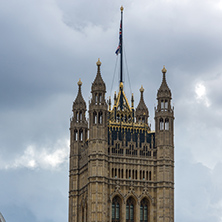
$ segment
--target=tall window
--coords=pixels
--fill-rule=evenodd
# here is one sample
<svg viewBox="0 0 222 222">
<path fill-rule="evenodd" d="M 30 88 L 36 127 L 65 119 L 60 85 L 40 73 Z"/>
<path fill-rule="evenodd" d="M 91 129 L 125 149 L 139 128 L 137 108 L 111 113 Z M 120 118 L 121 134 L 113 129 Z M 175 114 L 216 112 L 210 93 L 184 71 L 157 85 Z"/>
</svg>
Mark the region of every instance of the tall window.
<svg viewBox="0 0 222 222">
<path fill-rule="evenodd" d="M 95 111 L 93 114 L 93 123 L 96 124 L 97 124 L 97 113 Z"/>
<path fill-rule="evenodd" d="M 161 100 L 161 109 L 164 109 L 164 102 L 165 101 Z"/>
<path fill-rule="evenodd" d="M 77 141 L 78 139 L 78 134 L 76 129 L 74 132 L 74 140 Z"/>
<path fill-rule="evenodd" d="M 102 124 L 102 112 L 99 112 L 99 116 L 98 121 L 99 124 Z"/>
<path fill-rule="evenodd" d="M 148 200 L 144 198 L 141 202 L 140 209 L 140 222 L 148 222 Z"/>
<path fill-rule="evenodd" d="M 112 202 L 112 222 L 120 222 L 120 199 L 117 195 L 116 198 L 115 196 Z"/>
<path fill-rule="evenodd" d="M 79 132 L 79 141 L 83 141 L 83 131 L 81 129 Z"/>
<path fill-rule="evenodd" d="M 165 130 L 169 130 L 169 120 L 168 117 L 165 121 Z"/>
<path fill-rule="evenodd" d="M 82 121 L 82 112 L 80 112 L 79 115 L 79 121 Z"/>
<path fill-rule="evenodd" d="M 135 202 L 133 198 L 131 197 L 127 200 L 126 209 L 126 222 L 133 222 L 135 221 L 134 219 L 135 211 L 134 207 L 135 209 L 134 205 L 135 207 Z"/>
<path fill-rule="evenodd" d="M 160 130 L 164 130 L 164 123 L 162 117 L 160 120 Z"/>
<path fill-rule="evenodd" d="M 165 109 L 168 109 L 168 102 L 169 101 L 165 100 Z"/>
</svg>

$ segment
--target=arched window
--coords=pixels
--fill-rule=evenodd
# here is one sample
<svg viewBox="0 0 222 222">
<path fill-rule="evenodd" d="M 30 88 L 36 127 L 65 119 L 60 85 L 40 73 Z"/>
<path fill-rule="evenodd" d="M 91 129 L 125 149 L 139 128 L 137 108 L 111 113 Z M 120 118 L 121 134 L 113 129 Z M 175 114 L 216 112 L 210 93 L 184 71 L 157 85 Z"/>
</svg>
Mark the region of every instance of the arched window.
<svg viewBox="0 0 222 222">
<path fill-rule="evenodd" d="M 79 141 L 83 141 L 83 131 L 81 129 L 79 132 Z"/>
<path fill-rule="evenodd" d="M 102 94 L 100 92 L 99 97 L 99 104 L 101 104 L 102 100 Z"/>
<path fill-rule="evenodd" d="M 145 117 L 142 118 L 142 123 L 145 123 Z"/>
<path fill-rule="evenodd" d="M 95 94 L 95 104 L 99 103 L 98 102 L 98 96 L 99 95 Z"/>
<path fill-rule="evenodd" d="M 169 130 L 169 120 L 168 117 L 165 121 L 165 130 Z"/>
<path fill-rule="evenodd" d="M 79 121 L 82 121 L 82 112 L 80 112 L 79 115 Z"/>
<path fill-rule="evenodd" d="M 151 171 L 149 171 L 149 180 L 151 180 Z"/>
<path fill-rule="evenodd" d="M 147 199 L 145 198 L 141 201 L 140 208 L 140 222 L 148 222 L 148 211 L 149 203 Z"/>
<path fill-rule="evenodd" d="M 116 118 L 117 122 L 121 121 L 120 120 L 120 117 L 118 113 Z"/>
<path fill-rule="evenodd" d="M 168 102 L 169 101 L 165 100 L 165 109 L 168 109 Z"/>
<path fill-rule="evenodd" d="M 82 222 L 87 222 L 87 205 L 83 206 L 82 207 Z"/>
<path fill-rule="evenodd" d="M 99 116 L 98 121 L 99 124 L 102 124 L 102 116 L 103 116 L 102 112 L 99 112 Z"/>
<path fill-rule="evenodd" d="M 135 220 L 134 221 L 135 213 L 135 202 L 133 198 L 131 197 L 127 200 L 126 207 L 126 222 L 134 222 Z"/>
<path fill-rule="evenodd" d="M 77 111 L 76 116 L 76 122 L 79 122 L 79 113 Z"/>
<path fill-rule="evenodd" d="M 160 130 L 164 130 L 164 123 L 162 117 L 160 120 Z"/>
<path fill-rule="evenodd" d="M 121 215 L 120 217 L 121 204 L 120 206 L 121 202 L 121 201 L 119 197 L 117 196 L 113 198 L 112 205 L 112 222 L 119 222 L 120 220 Z"/>
<path fill-rule="evenodd" d="M 74 132 L 74 140 L 77 141 L 78 139 L 78 134 L 76 129 Z"/>
<path fill-rule="evenodd" d="M 96 124 L 97 124 L 97 113 L 95 111 L 93 114 L 93 123 Z"/>
<path fill-rule="evenodd" d="M 164 102 L 165 101 L 161 100 L 161 109 L 164 109 Z"/>
</svg>

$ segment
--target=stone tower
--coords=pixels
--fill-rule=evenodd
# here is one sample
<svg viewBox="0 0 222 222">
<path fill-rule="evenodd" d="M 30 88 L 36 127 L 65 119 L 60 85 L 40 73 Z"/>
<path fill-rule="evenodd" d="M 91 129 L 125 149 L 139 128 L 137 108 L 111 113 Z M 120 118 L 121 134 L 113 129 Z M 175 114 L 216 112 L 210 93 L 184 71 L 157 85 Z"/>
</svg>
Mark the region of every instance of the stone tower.
<svg viewBox="0 0 222 222">
<path fill-rule="evenodd" d="M 174 112 L 171 103 L 172 95 L 166 81 L 166 71 L 165 66 L 162 71 L 163 75 L 162 82 L 157 94 L 158 105 L 155 109 L 155 131 L 152 131 L 148 120 L 149 112 L 145 103 L 144 92 L 144 87 L 140 88 L 140 100 L 135 110 L 134 107 L 134 98 L 132 94 L 131 105 L 130 105 L 124 92 L 124 84 L 120 81 L 118 93 L 114 95 L 114 104 L 111 108 L 111 98 L 106 102 L 106 86 L 102 78 L 101 71 L 101 63 L 98 59 L 97 66 L 97 73 L 91 88 L 91 99 L 89 103 L 89 123 L 85 119 L 86 105 L 81 92 L 81 81 L 78 82 L 79 89 L 78 94 L 73 104 L 73 116 L 70 121 L 70 179 L 69 202 L 69 222 L 174 222 L 174 127 Z"/>
</svg>

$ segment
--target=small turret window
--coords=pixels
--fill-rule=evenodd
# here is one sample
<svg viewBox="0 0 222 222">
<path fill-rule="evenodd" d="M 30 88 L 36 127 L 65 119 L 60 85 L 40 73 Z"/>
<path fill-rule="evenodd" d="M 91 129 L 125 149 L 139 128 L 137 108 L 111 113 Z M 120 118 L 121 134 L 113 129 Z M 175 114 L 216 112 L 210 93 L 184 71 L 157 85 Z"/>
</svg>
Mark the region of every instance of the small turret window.
<svg viewBox="0 0 222 222">
<path fill-rule="evenodd" d="M 102 118 L 103 116 L 102 112 L 99 112 L 99 116 L 98 121 L 99 124 L 102 124 Z"/>
<path fill-rule="evenodd" d="M 95 104 L 99 103 L 98 102 L 98 96 L 99 95 L 95 94 Z"/>
<path fill-rule="evenodd" d="M 165 130 L 169 130 L 169 120 L 168 117 L 165 121 Z"/>
<path fill-rule="evenodd" d="M 79 115 L 79 120 L 82 121 L 82 112 L 80 112 Z"/>
<path fill-rule="evenodd" d="M 121 121 L 120 120 L 120 117 L 118 113 L 117 115 L 117 122 Z"/>
<path fill-rule="evenodd" d="M 96 124 L 97 124 L 97 113 L 95 111 L 93 114 L 93 123 Z"/>
<path fill-rule="evenodd" d="M 168 109 L 168 102 L 169 101 L 165 100 L 165 109 Z"/>
<path fill-rule="evenodd" d="M 164 130 L 164 123 L 162 117 L 160 120 L 160 130 Z"/>
<path fill-rule="evenodd" d="M 145 117 L 142 118 L 142 123 L 145 123 Z"/>
<path fill-rule="evenodd" d="M 83 141 L 83 132 L 84 131 L 80 130 L 79 135 L 79 140 L 82 141 Z"/>
<path fill-rule="evenodd" d="M 77 111 L 76 116 L 76 122 L 79 122 L 79 113 Z"/>
<path fill-rule="evenodd" d="M 161 109 L 164 109 L 164 102 L 165 101 L 161 100 Z"/>
<path fill-rule="evenodd" d="M 102 100 L 102 94 L 99 94 L 99 104 L 101 104 Z"/>
<path fill-rule="evenodd" d="M 74 140 L 77 141 L 78 135 L 77 130 L 75 130 L 74 133 Z"/>
</svg>

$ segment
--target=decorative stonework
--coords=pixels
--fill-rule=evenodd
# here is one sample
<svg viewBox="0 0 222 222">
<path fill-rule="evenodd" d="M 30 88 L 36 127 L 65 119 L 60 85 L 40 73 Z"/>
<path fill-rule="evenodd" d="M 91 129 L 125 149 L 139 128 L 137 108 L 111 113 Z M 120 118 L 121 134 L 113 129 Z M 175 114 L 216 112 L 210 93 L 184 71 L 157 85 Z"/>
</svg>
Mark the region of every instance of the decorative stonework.
<svg viewBox="0 0 222 222">
<path fill-rule="evenodd" d="M 70 123 L 70 177 L 69 200 L 69 222 L 110 222 L 115 212 L 119 212 L 121 216 L 119 221 L 126 221 L 127 213 L 127 209 L 131 206 L 134 211 L 134 222 L 140 221 L 140 208 L 148 217 L 150 222 L 174 222 L 174 137 L 173 139 L 174 114 L 173 108 L 171 105 L 171 92 L 166 82 L 166 71 L 163 67 L 163 77 L 162 82 L 157 94 L 157 100 L 158 104 L 155 110 L 155 131 L 151 131 L 150 125 L 148 120 L 149 114 L 144 98 L 144 87 L 140 88 L 140 100 L 135 111 L 133 94 L 131 100 L 131 106 L 129 103 L 124 92 L 124 86 L 122 82 L 119 87 L 119 93 L 114 95 L 114 104 L 111 109 L 111 98 L 107 103 L 106 98 L 106 86 L 101 74 L 101 63 L 98 59 L 97 66 L 97 73 L 91 88 L 92 97 L 89 103 L 89 123 L 86 119 L 86 106 L 81 91 L 82 83 L 79 79 L 78 86 L 78 93 L 73 105 L 73 116 Z"/>
</svg>

